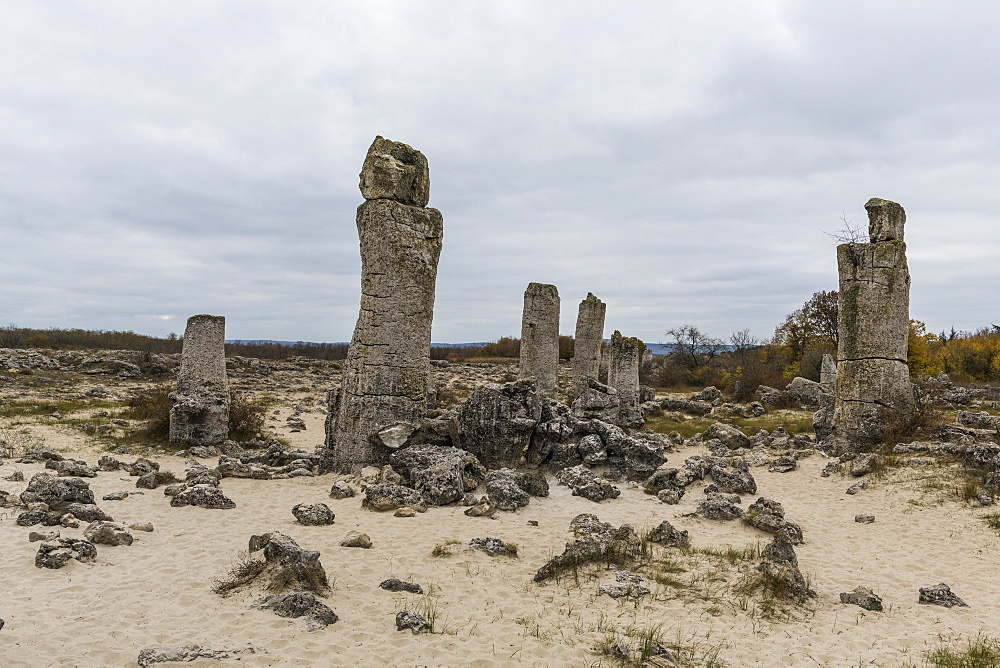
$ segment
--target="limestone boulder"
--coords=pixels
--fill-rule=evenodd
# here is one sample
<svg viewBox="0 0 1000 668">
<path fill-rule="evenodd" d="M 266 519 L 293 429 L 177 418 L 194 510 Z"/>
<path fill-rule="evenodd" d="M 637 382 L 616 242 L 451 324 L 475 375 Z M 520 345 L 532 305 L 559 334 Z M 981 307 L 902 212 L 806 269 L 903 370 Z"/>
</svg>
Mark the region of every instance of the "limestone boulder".
<svg viewBox="0 0 1000 668">
<path fill-rule="evenodd" d="M 417 207 L 426 207 L 429 201 L 430 191 L 429 168 L 427 159 L 421 152 L 404 143 L 390 140 L 377 136 L 369 148 L 362 167 L 359 186 L 363 197 L 367 200 L 386 199 Z"/>
<path fill-rule="evenodd" d="M 541 403 L 533 380 L 521 380 L 503 385 L 489 384 L 476 387 L 465 402 L 458 408 L 452 428 L 453 442 L 460 448 L 475 455 L 482 464 L 489 468 L 517 465 L 529 443 L 533 432 L 541 417 Z"/>
</svg>

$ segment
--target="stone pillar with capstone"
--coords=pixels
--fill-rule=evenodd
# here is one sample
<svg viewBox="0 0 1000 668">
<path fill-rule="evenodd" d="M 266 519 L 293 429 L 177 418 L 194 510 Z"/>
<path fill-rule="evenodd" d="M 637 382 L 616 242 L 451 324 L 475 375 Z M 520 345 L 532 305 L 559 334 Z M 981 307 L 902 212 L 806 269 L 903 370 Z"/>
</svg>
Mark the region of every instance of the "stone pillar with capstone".
<svg viewBox="0 0 1000 668">
<path fill-rule="evenodd" d="M 430 342 L 437 269 L 443 239 L 443 221 L 440 211 L 427 207 L 430 189 L 428 162 L 420 152 L 405 144 L 379 137 L 370 146 L 360 174 L 360 189 L 365 201 L 358 207 L 356 218 L 362 260 L 360 312 L 344 366 L 341 386 L 330 402 L 331 410 L 327 420 L 323 469 L 347 473 L 369 464 L 384 465 L 393 449 L 404 444 L 425 413 L 430 379 Z"/>
<path fill-rule="evenodd" d="M 903 239 L 905 212 L 898 203 L 873 197 L 865 205 L 869 218 L 869 243 L 842 243 L 837 249 L 839 275 L 838 322 L 838 347 L 835 394 L 832 421 L 833 435 L 852 445 L 870 445 L 883 439 L 887 425 L 904 423 L 912 417 L 914 410 L 914 397 L 907 364 L 910 277 L 906 257 L 906 246 Z"/>
</svg>

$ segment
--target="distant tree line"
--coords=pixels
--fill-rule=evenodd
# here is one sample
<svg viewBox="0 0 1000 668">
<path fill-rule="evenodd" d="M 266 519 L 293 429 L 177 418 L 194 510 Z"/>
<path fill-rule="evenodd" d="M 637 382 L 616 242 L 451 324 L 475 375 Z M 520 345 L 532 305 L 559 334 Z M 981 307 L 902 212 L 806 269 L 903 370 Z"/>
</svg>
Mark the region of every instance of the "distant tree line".
<svg viewBox="0 0 1000 668">
<path fill-rule="evenodd" d="M 723 390 L 731 390 L 737 399 L 749 399 L 760 384 L 781 388 L 797 375 L 818 381 L 823 354 L 836 355 L 838 336 L 837 291 L 817 292 L 798 309 L 787 315 L 768 342 L 756 339 L 746 329 L 732 333 L 727 341 L 707 335 L 694 325 L 686 324 L 665 331 L 671 352 L 641 370 L 643 382 L 661 387 L 702 387 L 713 384 Z M 909 366 L 912 376 L 935 375 L 943 371 L 959 382 L 1000 382 L 1000 326 L 992 324 L 972 332 L 956 331 L 928 333 L 923 322 L 911 319 L 908 343 Z M 161 338 L 124 331 L 21 328 L 11 325 L 0 328 L 0 348 L 37 348 L 61 350 L 127 350 L 148 353 L 181 353 L 182 339 L 174 334 Z M 226 354 L 280 360 L 298 356 L 322 360 L 343 360 L 347 357 L 348 343 L 303 343 L 283 344 L 266 341 L 226 344 Z M 434 346 L 430 352 L 432 359 L 460 361 L 519 359 L 520 338 L 504 337 L 483 346 Z M 569 361 L 573 357 L 574 337 L 559 336 L 560 359 Z"/>
</svg>

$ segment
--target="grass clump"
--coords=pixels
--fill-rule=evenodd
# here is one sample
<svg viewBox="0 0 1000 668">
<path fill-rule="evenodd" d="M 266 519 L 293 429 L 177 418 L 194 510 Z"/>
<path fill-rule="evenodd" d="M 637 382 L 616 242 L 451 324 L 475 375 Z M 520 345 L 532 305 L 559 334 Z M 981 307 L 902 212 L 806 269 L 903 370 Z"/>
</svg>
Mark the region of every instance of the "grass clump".
<svg viewBox="0 0 1000 668">
<path fill-rule="evenodd" d="M 928 652 L 925 658 L 925 664 L 942 668 L 1000 668 L 1000 640 L 981 633 L 973 639 L 966 640 L 964 647 L 955 648 L 953 643 L 942 641 L 940 646 Z"/>
<path fill-rule="evenodd" d="M 454 556 L 454 553 L 450 547 L 461 543 L 457 540 L 451 539 L 442 544 L 437 544 L 433 549 L 430 556 L 437 558 L 444 558 Z"/>
<path fill-rule="evenodd" d="M 251 556 L 247 551 L 239 553 L 225 576 L 214 581 L 212 587 L 213 592 L 223 597 L 227 597 L 240 589 L 253 583 L 263 572 L 267 566 L 266 562 Z"/>
</svg>

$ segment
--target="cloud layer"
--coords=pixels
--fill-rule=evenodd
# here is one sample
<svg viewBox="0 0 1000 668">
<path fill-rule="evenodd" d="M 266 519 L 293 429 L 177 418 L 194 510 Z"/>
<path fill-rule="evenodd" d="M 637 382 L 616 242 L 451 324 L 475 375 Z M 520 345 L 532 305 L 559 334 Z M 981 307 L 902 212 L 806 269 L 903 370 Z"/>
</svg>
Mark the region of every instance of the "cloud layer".
<svg viewBox="0 0 1000 668">
<path fill-rule="evenodd" d="M 504 2 L 285 3 L 212 2 L 21 3 L 8 6 L 0 30 L 0 225 L 5 253 L 0 270 L 2 318 L 20 326 L 126 329 L 157 335 L 182 331 L 187 315 L 204 312 L 226 315 L 229 338 L 348 341 L 357 315 L 360 265 L 354 221 L 358 170 L 375 134 L 407 142 L 428 155 L 434 205 L 446 219 L 434 328 L 435 341 L 478 341 L 519 334 L 521 295 L 528 281 L 555 283 L 562 294 L 562 330 L 572 334 L 578 301 L 590 290 L 608 303 L 608 328 L 658 343 L 668 327 L 691 322 L 720 337 L 746 327 L 762 338 L 815 291 L 837 288 L 833 233 L 845 218 L 865 226 L 864 202 L 873 195 L 899 201 L 908 211 L 907 239 L 913 280 L 911 314 L 934 330 L 973 328 L 995 320 L 1000 164 L 1000 46 L 993 34 L 1000 11 L 980 4 L 745 2 L 672 3 Z"/>
</svg>

